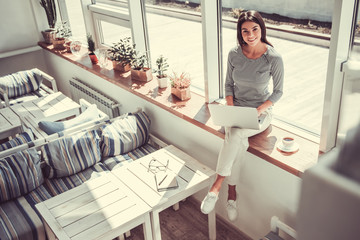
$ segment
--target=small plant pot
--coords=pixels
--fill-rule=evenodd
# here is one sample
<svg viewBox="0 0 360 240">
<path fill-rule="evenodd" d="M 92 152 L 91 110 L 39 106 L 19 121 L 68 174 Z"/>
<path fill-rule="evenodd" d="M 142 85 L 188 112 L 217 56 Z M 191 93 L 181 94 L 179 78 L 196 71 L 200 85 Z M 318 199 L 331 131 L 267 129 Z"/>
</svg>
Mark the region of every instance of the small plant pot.
<svg viewBox="0 0 360 240">
<path fill-rule="evenodd" d="M 124 73 L 130 71 L 131 69 L 131 68 L 130 64 L 126 64 L 124 67 L 122 64 L 122 62 L 116 61 L 112 61 L 113 67 L 113 69 L 119 71 L 120 73 Z"/>
<path fill-rule="evenodd" d="M 158 84 L 159 88 L 166 88 L 168 83 L 168 77 L 165 77 L 161 78 L 157 77 Z"/>
<path fill-rule="evenodd" d="M 89 54 L 90 59 L 92 63 L 93 64 L 97 64 L 98 63 L 98 59 L 96 55 L 94 55 L 96 54 L 92 52 L 90 53 Z"/>
<path fill-rule="evenodd" d="M 140 81 L 147 82 L 151 80 L 152 80 L 153 76 L 152 75 L 152 70 L 149 68 L 145 68 L 142 70 L 137 70 L 131 69 L 131 76 L 132 80 L 136 80 Z"/>
<path fill-rule="evenodd" d="M 72 41 L 68 40 L 64 42 L 66 43 L 65 44 L 66 52 L 71 53 L 71 48 L 70 48 Z"/>
<path fill-rule="evenodd" d="M 59 50 L 64 50 L 65 48 L 64 46 L 65 42 L 65 38 L 55 38 L 53 41 L 53 43 L 54 49 Z"/>
<path fill-rule="evenodd" d="M 50 44 L 52 44 L 54 39 L 55 39 L 56 32 L 55 29 L 48 29 L 46 30 L 41 32 L 44 39 L 45 43 Z"/>
<path fill-rule="evenodd" d="M 190 91 L 190 87 L 186 88 L 181 88 L 183 89 L 177 88 L 172 87 L 171 90 L 171 94 L 175 95 L 178 98 L 182 101 L 186 100 L 191 98 Z"/>
</svg>

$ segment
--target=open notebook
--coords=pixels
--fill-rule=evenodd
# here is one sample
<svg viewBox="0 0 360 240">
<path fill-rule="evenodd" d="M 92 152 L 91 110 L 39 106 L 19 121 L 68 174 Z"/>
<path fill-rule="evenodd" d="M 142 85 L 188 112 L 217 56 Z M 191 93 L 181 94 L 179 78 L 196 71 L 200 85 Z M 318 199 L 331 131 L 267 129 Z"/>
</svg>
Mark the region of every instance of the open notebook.
<svg viewBox="0 0 360 240">
<path fill-rule="evenodd" d="M 155 177 L 155 181 L 157 189 L 159 192 L 178 188 L 178 183 L 175 174 L 169 171 L 159 171 L 154 175 Z"/>
<path fill-rule="evenodd" d="M 262 114 L 259 118 L 256 108 L 246 107 L 232 106 L 217 104 L 210 104 L 208 105 L 210 112 L 212 121 L 215 125 L 227 127 L 235 127 L 247 129 L 252 129 L 259 130 L 264 119 L 266 115 Z"/>
</svg>

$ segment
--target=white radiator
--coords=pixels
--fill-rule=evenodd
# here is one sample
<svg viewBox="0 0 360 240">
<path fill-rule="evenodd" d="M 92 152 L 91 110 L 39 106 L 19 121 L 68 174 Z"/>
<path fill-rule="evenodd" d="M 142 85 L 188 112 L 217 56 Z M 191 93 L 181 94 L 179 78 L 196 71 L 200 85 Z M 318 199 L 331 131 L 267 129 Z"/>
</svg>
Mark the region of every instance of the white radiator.
<svg viewBox="0 0 360 240">
<path fill-rule="evenodd" d="M 109 116 L 109 118 L 113 118 L 118 116 L 120 115 L 119 106 L 121 105 L 114 100 L 105 95 L 101 92 L 99 90 L 95 89 L 87 84 L 76 78 L 72 78 L 74 79 L 70 79 L 70 88 L 73 100 L 79 102 L 79 99 L 83 98 L 84 99 L 90 103 L 95 104 L 96 104 L 98 108 Z"/>
</svg>

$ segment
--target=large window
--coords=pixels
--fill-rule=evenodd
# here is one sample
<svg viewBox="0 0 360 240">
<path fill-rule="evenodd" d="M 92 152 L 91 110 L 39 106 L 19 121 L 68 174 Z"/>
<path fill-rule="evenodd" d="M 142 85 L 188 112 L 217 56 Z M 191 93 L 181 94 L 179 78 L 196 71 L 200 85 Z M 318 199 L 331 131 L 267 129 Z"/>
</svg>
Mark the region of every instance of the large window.
<svg viewBox="0 0 360 240">
<path fill-rule="evenodd" d="M 200 11 L 190 11 L 186 9 L 191 7 L 185 4 L 168 2 L 167 4 L 156 3 L 160 1 L 146 1 L 146 15 L 150 49 L 153 65 L 154 65 L 157 57 L 162 55 L 168 59 L 169 66 L 169 74 L 173 71 L 178 73 L 185 72 L 189 72 L 192 82 L 192 91 L 197 91 L 204 95 L 204 72 L 203 57 L 201 13 Z M 200 10 L 200 5 L 195 5 L 194 3 L 193 8 Z"/>
<path fill-rule="evenodd" d="M 318 35 L 325 37 L 328 35 L 317 32 L 312 32 L 297 28 L 295 26 L 307 26 L 301 20 L 286 18 L 277 14 L 267 14 L 255 9 L 261 13 L 265 21 L 267 28 L 267 37 L 269 41 L 282 56 L 284 63 L 285 72 L 284 87 L 284 93 L 281 99 L 274 105 L 273 112 L 279 124 L 284 123 L 295 126 L 319 136 L 320 134 L 323 104 L 324 97 L 329 47 L 329 40 L 324 45 L 323 40 L 318 41 Z M 240 2 L 224 5 L 229 1 L 223 1 L 222 31 L 223 41 L 223 79 L 225 82 L 225 77 L 227 64 L 226 57 L 230 49 L 237 46 L 236 31 L 237 19 L 239 14 L 243 9 Z M 310 37 L 303 37 L 298 33 L 315 34 Z M 329 23 L 324 22 L 322 25 L 328 27 Z M 281 30 L 281 37 L 277 29 Z M 251 2 L 256 5 L 256 1 Z M 258 4 L 260 7 L 260 0 Z"/>
<path fill-rule="evenodd" d="M 355 1 L 334 0 L 334 8 L 319 4 L 315 6 L 327 9 L 320 14 L 312 14 L 312 19 L 301 22 L 299 16 L 294 16 L 290 19 L 284 6 L 256 1 L 251 1 L 252 6 L 242 6 L 242 1 L 205 1 L 174 1 L 136 0 L 132 1 L 114 0 L 81 0 L 84 11 L 84 17 L 87 32 L 96 33 L 98 44 L 108 45 L 122 37 L 131 34 L 139 50 L 148 51 L 153 67 L 158 56 L 163 55 L 167 58 L 170 65 L 170 71 L 180 72 L 184 71 L 190 73 L 192 80 L 192 90 L 204 95 L 207 102 L 223 97 L 222 87 L 224 83 L 226 71 L 227 57 L 229 50 L 237 45 L 236 34 L 236 15 L 239 9 L 244 8 L 255 9 L 261 12 L 266 21 L 268 38 L 275 48 L 283 57 L 285 68 L 285 76 L 284 95 L 274 107 L 275 119 L 274 124 L 284 124 L 291 125 L 321 137 L 322 144 L 320 150 L 327 151 L 333 147 L 337 132 L 343 74 L 340 69 L 342 62 L 347 60 L 350 33 L 347 28 L 353 20 L 349 13 L 353 11 Z M 73 7 L 76 1 L 62 0 L 66 2 L 69 14 L 70 23 L 74 33 L 80 32 L 84 27 L 77 7 Z M 355 23 L 352 53 L 353 59 L 359 59 L 359 26 Z M 314 10 L 303 2 L 298 2 L 299 10 L 303 9 L 310 12 Z M 280 14 L 265 14 L 266 11 Z M 302 26 L 301 30 L 294 26 Z M 101 10 L 101 5 L 107 6 Z M 330 30 L 333 34 L 330 40 Z"/>
</svg>

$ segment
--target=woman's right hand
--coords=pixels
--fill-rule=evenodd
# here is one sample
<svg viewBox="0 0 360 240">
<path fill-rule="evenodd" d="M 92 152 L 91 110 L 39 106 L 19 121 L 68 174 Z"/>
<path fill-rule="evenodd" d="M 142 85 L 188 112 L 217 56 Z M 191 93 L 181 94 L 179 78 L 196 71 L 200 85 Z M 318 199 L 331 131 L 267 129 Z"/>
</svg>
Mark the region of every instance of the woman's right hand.
<svg viewBox="0 0 360 240">
<path fill-rule="evenodd" d="M 225 97 L 227 105 L 232 106 L 234 106 L 233 98 L 234 97 L 230 95 Z"/>
</svg>

